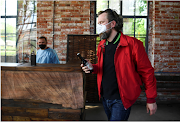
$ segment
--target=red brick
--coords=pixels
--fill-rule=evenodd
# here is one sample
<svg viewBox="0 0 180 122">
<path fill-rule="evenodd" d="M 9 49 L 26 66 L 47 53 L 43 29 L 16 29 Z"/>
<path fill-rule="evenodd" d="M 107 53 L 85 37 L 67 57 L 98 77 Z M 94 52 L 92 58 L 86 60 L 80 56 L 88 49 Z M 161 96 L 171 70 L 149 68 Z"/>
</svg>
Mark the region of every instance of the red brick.
<svg viewBox="0 0 180 122">
<path fill-rule="evenodd" d="M 175 45 L 173 42 L 176 41 L 180 40 L 179 38 L 180 34 L 179 32 L 180 28 L 180 23 L 178 20 L 180 17 L 177 16 L 178 13 L 179 15 L 179 11 L 177 10 L 172 10 L 175 8 L 180 8 L 178 5 L 179 5 L 179 1 L 174 1 L 174 3 L 165 1 L 155 1 L 154 3 L 152 2 L 149 7 L 149 20 L 151 25 L 148 26 L 151 27 L 156 27 L 154 28 L 149 29 L 149 38 L 148 42 L 149 46 L 149 56 L 151 59 L 151 52 L 154 57 L 163 57 L 164 59 L 165 60 L 156 59 L 154 60 L 155 70 L 156 71 L 158 71 L 158 68 L 159 67 L 163 67 L 165 69 L 162 71 L 174 72 L 172 71 L 176 72 L 180 71 L 180 69 L 177 68 L 178 65 L 175 63 L 179 61 L 176 60 L 176 62 L 171 62 L 174 61 L 179 57 L 180 57 L 180 55 L 177 55 L 180 53 L 179 48 L 180 47 L 179 44 L 180 42 L 175 42 Z M 153 43 L 152 40 L 156 40 L 156 38 L 160 38 L 160 42 L 158 47 L 158 42 L 155 41 L 155 45 L 153 47 Z M 173 63 L 173 65 L 169 65 L 171 66 L 165 68 L 163 65 L 164 62 L 171 64 Z M 162 45 L 161 41 L 165 41 L 168 42 L 168 43 L 163 43 Z M 159 66 L 157 67 L 156 65 L 158 65 Z M 173 43 L 169 43 L 170 42 L 172 42 Z M 163 49 L 166 48 L 168 49 Z M 163 52 L 162 54 L 160 53 Z M 170 57 L 172 58 L 167 58 Z M 159 15 L 160 13 L 160 17 Z M 154 54 L 153 52 L 154 50 Z"/>
<path fill-rule="evenodd" d="M 168 63 L 168 65 L 176 65 L 176 63 Z"/>
</svg>

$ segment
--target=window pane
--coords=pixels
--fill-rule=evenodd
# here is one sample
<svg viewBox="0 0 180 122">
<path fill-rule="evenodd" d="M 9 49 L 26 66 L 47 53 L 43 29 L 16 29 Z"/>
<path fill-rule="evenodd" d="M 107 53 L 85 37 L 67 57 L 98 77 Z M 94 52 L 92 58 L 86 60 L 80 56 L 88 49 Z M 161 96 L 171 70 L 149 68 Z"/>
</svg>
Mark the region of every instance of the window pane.
<svg viewBox="0 0 180 122">
<path fill-rule="evenodd" d="M 16 33 L 16 18 L 7 18 L 6 21 L 6 33 Z"/>
<path fill-rule="evenodd" d="M 16 40 L 15 34 L 14 36 L 8 37 L 6 39 L 6 56 L 12 56 L 16 55 L 16 43 L 15 38 Z"/>
<path fill-rule="evenodd" d="M 1 16 L 5 16 L 5 0 L 0 0 L 0 14 Z"/>
<path fill-rule="evenodd" d="M 135 1 L 133 0 L 123 0 L 122 3 L 122 15 L 134 15 L 134 5 Z"/>
<path fill-rule="evenodd" d="M 120 14 L 120 1 L 118 0 L 110 0 L 109 3 L 109 8 L 115 10 L 116 10 L 117 14 Z"/>
<path fill-rule="evenodd" d="M 137 0 L 136 3 L 136 16 L 147 16 L 147 1 L 145 0 Z"/>
<path fill-rule="evenodd" d="M 0 43 L 1 57 L 1 62 L 5 62 L 5 20 L 6 19 L 2 18 L 0 20 L 0 30 L 1 32 Z"/>
<path fill-rule="evenodd" d="M 0 20 L 0 26 L 1 38 L 4 37 L 5 31 L 5 20 L 6 19 L 2 18 Z"/>
<path fill-rule="evenodd" d="M 99 11 L 104 10 L 108 8 L 108 0 L 97 0 L 97 5 L 96 9 L 97 15 Z"/>
<path fill-rule="evenodd" d="M 134 18 L 124 18 L 123 21 L 123 33 L 130 36 L 134 36 Z"/>
<path fill-rule="evenodd" d="M 5 62 L 5 39 L 4 35 L 1 35 L 0 43 L 1 57 L 1 62 Z"/>
<path fill-rule="evenodd" d="M 16 18 L 7 18 L 6 21 L 6 62 L 12 62 L 10 63 L 16 62 Z"/>
<path fill-rule="evenodd" d="M 16 45 L 15 38 L 16 40 L 15 34 L 13 37 L 12 35 L 6 38 L 6 62 L 15 63 L 16 61 Z"/>
<path fill-rule="evenodd" d="M 15 15 L 17 15 L 17 0 L 6 0 L 6 16 Z"/>
<path fill-rule="evenodd" d="M 136 24 L 135 22 L 136 26 L 136 28 L 135 28 L 136 30 L 135 35 L 136 33 L 136 38 L 142 41 L 145 47 L 146 30 L 147 30 L 147 19 L 143 18 L 138 18 L 140 19 L 136 19 Z"/>
<path fill-rule="evenodd" d="M 137 19 L 136 17 L 136 24 L 135 22 L 136 26 L 136 34 L 145 34 L 146 36 L 147 24 L 147 19 L 145 18 L 139 18 Z"/>
</svg>

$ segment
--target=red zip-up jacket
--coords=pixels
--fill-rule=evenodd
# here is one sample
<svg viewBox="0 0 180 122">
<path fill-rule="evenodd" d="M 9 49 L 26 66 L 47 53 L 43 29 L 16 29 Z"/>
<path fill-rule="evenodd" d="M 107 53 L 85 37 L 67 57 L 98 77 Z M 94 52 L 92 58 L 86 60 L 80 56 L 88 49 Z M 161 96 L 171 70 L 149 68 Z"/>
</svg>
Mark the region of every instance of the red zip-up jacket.
<svg viewBox="0 0 180 122">
<path fill-rule="evenodd" d="M 152 67 L 144 48 L 143 43 L 137 39 L 133 37 L 130 37 L 125 35 L 121 32 L 120 42 L 117 47 L 116 50 L 114 57 L 114 62 L 117 80 L 120 96 L 123 104 L 126 109 L 127 109 L 131 106 L 132 106 L 139 96 L 141 92 L 141 87 L 140 87 L 143 83 L 144 81 L 145 86 L 145 90 L 147 99 L 147 103 L 154 103 L 157 95 L 156 86 L 156 79 L 154 75 L 154 68 Z M 92 73 L 97 74 L 97 81 L 99 100 L 101 96 L 101 84 L 103 73 L 103 54 L 105 51 L 105 44 L 106 40 L 101 40 L 98 46 L 97 54 L 98 58 L 98 63 L 93 65 L 94 68 Z"/>
</svg>

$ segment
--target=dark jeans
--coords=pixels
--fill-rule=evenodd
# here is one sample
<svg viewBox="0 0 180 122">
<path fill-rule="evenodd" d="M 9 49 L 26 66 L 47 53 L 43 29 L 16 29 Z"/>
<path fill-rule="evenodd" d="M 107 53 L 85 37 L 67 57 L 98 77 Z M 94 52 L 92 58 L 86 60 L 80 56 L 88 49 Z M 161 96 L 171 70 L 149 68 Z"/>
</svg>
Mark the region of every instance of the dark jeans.
<svg viewBox="0 0 180 122">
<path fill-rule="evenodd" d="M 108 118 L 108 120 L 120 120 L 118 121 L 122 120 L 123 121 L 128 120 L 130 114 L 131 108 L 131 107 L 126 110 L 125 109 L 123 105 L 121 100 L 116 100 L 118 99 L 113 100 L 109 100 L 104 98 L 102 98 L 102 102 L 104 107 L 105 112 Z"/>
</svg>

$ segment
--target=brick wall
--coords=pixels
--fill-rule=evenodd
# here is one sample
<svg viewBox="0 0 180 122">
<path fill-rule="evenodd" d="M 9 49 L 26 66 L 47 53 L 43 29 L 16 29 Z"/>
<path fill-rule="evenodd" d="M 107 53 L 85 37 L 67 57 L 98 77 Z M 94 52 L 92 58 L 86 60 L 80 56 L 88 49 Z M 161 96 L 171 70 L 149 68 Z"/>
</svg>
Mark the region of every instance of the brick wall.
<svg viewBox="0 0 180 122">
<path fill-rule="evenodd" d="M 53 48 L 53 44 L 54 44 L 54 48 L 58 55 L 61 64 L 66 62 L 67 42 L 67 34 L 90 34 L 90 1 L 38 1 L 37 4 L 37 36 L 46 36 L 48 40 L 48 47 Z M 53 10 L 54 12 L 54 43 L 53 40 Z"/>
<path fill-rule="evenodd" d="M 149 13 L 149 39 L 148 43 L 149 43 L 148 47 L 149 51 L 149 58 L 151 62 L 155 69 L 155 72 L 180 72 L 180 2 L 178 1 L 172 1 L 174 2 L 166 1 L 152 1 L 150 2 Z"/>
</svg>

